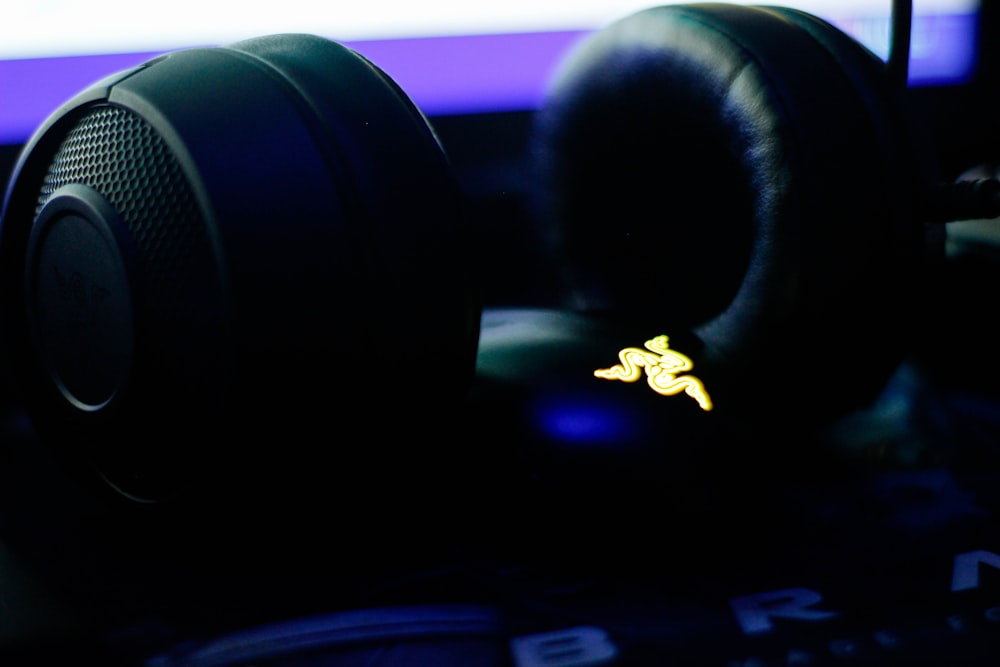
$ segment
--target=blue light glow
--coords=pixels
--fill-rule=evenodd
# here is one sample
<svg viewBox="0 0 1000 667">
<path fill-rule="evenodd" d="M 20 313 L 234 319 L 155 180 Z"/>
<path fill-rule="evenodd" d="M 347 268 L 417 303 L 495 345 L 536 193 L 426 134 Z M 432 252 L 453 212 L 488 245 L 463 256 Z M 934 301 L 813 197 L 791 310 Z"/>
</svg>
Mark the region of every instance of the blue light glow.
<svg viewBox="0 0 1000 667">
<path fill-rule="evenodd" d="M 639 441 L 645 432 L 645 424 L 635 409 L 625 404 L 599 399 L 589 396 L 566 396 L 551 397 L 537 403 L 532 413 L 533 426 L 553 442 L 573 446 L 622 446 Z"/>
</svg>

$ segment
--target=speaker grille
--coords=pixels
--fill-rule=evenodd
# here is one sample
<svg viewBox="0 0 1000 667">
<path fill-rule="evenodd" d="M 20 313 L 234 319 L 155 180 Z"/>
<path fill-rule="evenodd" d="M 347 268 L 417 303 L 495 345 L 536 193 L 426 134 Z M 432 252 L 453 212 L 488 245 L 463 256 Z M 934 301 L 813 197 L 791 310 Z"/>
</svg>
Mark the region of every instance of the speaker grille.
<svg viewBox="0 0 1000 667">
<path fill-rule="evenodd" d="M 176 160 L 159 135 L 147 124 L 131 112 L 115 107 L 101 107 L 84 117 L 67 136 L 54 157 L 45 180 L 39 200 L 39 209 L 56 189 L 69 183 L 79 183 L 97 190 L 116 210 L 127 225 L 144 263 L 148 263 L 150 276 L 174 276 L 183 269 L 172 267 L 189 262 L 197 253 L 196 248 L 204 242 L 204 226 L 193 196 Z"/>
<path fill-rule="evenodd" d="M 155 129 L 135 113 L 117 106 L 100 106 L 89 110 L 65 136 L 49 167 L 38 198 L 38 211 L 58 188 L 68 184 L 80 184 L 96 190 L 114 208 L 129 231 L 136 251 L 132 287 L 137 337 L 136 373 L 157 378 L 155 391 L 161 407 L 168 408 L 192 389 L 204 390 L 207 380 L 218 372 L 218 350 L 224 301 L 218 265 L 205 221 L 193 191 L 175 155 Z"/>
</svg>

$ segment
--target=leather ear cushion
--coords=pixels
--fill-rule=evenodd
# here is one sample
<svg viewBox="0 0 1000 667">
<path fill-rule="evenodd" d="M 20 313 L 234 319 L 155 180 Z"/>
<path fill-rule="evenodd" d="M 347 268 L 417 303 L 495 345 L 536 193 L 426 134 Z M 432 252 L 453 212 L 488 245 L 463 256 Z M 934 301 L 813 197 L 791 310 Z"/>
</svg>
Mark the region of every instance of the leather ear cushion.
<svg viewBox="0 0 1000 667">
<path fill-rule="evenodd" d="M 472 378 L 479 321 L 478 296 L 467 277 L 471 270 L 467 229 L 454 223 L 463 218 L 462 199 L 445 154 L 427 119 L 390 77 L 362 56 L 328 40 L 303 34 L 285 34 L 260 37 L 230 45 L 228 49 L 262 59 L 309 108 L 317 126 L 314 133 L 333 170 L 354 184 L 357 212 L 365 231 L 356 234 L 360 276 L 377 293 L 401 296 L 391 302 L 357 302 L 357 322 L 367 322 L 374 341 L 404 331 L 434 331 L 433 335 L 421 336 L 421 344 L 434 346 L 448 356 L 463 357 L 468 379 Z M 399 255 L 385 252 L 384 248 L 406 248 L 407 261 L 386 261 Z M 451 388 L 460 396 L 466 384 L 452 382 Z M 464 289 L 454 289 L 458 275 Z"/>
<path fill-rule="evenodd" d="M 904 318 L 914 301 L 910 294 L 922 260 L 923 230 L 910 220 L 916 179 L 909 177 L 905 137 L 886 136 L 896 107 L 881 61 L 855 43 L 834 37 L 836 52 L 820 42 L 799 16 L 762 7 L 707 4 L 656 7 L 628 16 L 582 42 L 557 71 L 546 105 L 538 113 L 534 145 L 539 184 L 538 211 L 554 256 L 567 265 L 572 305 L 622 319 L 635 318 L 662 332 L 693 330 L 704 343 L 699 362 L 729 403 L 757 413 L 761 404 L 793 406 L 804 420 L 869 398 L 899 361 Z"/>
<path fill-rule="evenodd" d="M 890 209 L 884 220 L 894 238 L 900 242 L 892 247 L 909 251 L 916 245 L 924 244 L 924 249 L 934 259 L 943 253 L 942 236 L 917 223 L 924 219 L 919 210 L 929 195 L 929 186 L 939 181 L 940 176 L 930 150 L 931 140 L 921 125 L 918 110 L 910 101 L 907 89 L 900 89 L 888 81 L 885 63 L 842 31 L 809 13 L 786 7 L 769 7 L 768 10 L 797 25 L 819 43 L 838 64 L 843 75 L 847 77 L 858 100 L 867 111 L 867 117 L 873 125 L 875 142 L 871 148 L 878 152 L 883 181 L 874 185 L 886 193 Z"/>
</svg>

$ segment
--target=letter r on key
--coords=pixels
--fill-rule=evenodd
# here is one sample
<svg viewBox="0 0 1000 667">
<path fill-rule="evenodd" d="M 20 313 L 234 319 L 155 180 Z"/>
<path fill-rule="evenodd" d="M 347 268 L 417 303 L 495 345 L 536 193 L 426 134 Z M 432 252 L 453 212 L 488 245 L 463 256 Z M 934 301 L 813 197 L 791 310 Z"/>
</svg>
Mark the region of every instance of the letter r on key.
<svg viewBox="0 0 1000 667">
<path fill-rule="evenodd" d="M 745 634 L 757 634 L 773 630 L 772 618 L 780 618 L 811 622 L 827 620 L 838 616 L 837 612 L 818 610 L 809 608 L 821 601 L 822 597 L 818 592 L 804 588 L 789 588 L 730 599 L 730 605 L 742 629 Z"/>
</svg>

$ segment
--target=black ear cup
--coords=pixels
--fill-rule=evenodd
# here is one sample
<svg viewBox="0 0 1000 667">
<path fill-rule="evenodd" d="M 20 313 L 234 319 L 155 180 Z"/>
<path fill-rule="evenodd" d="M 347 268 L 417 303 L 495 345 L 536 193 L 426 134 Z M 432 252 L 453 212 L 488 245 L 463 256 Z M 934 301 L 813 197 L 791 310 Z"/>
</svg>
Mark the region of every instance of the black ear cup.
<svg viewBox="0 0 1000 667">
<path fill-rule="evenodd" d="M 532 206 L 540 242 L 559 277 L 560 297 L 539 308 L 490 309 L 484 314 L 479 346 L 478 405 L 504 405 L 506 440 L 533 480 L 544 479 L 535 507 L 551 502 L 560 516 L 603 516 L 618 526 L 649 521 L 649 511 L 709 505 L 734 494 L 744 506 L 789 475 L 828 474 L 851 461 L 839 459 L 828 430 L 844 417 L 873 404 L 916 344 L 924 300 L 943 255 L 943 233 L 928 211 L 936 165 L 920 130 L 919 112 L 881 59 L 828 23 L 796 9 L 686 2 L 638 11 L 581 40 L 560 64 L 531 130 Z"/>
<path fill-rule="evenodd" d="M 304 488 L 330 497 L 383 481 L 411 478 L 432 449 L 415 441 L 431 424 L 440 429 L 473 380 L 480 307 L 469 265 L 470 247 L 461 197 L 442 148 L 425 117 L 389 77 L 357 53 L 337 43 L 306 35 L 275 35 L 230 45 L 172 53 L 93 85 L 56 111 L 25 147 L 6 196 L 0 245 L 3 320 L 15 378 L 37 434 L 64 460 L 118 495 L 148 504 L 197 494 L 275 499 Z"/>
<path fill-rule="evenodd" d="M 922 220 L 922 200 L 935 171 L 930 157 L 914 137 L 915 120 L 904 91 L 888 80 L 886 63 L 826 22 L 796 10 L 719 4 L 689 4 L 651 8 L 624 18 L 580 43 L 560 67 L 533 131 L 538 221 L 553 261 L 564 267 L 565 309 L 632 332 L 607 344 L 607 367 L 626 363 L 615 355 L 629 347 L 636 366 L 619 372 L 648 380 L 661 371 L 674 385 L 662 404 L 689 402 L 694 377 L 712 399 L 714 419 L 732 419 L 761 437 L 813 428 L 871 401 L 906 354 L 921 305 L 921 287 L 941 250 L 940 238 Z M 658 337 L 688 359 L 668 373 L 668 355 L 644 343 Z"/>
</svg>

